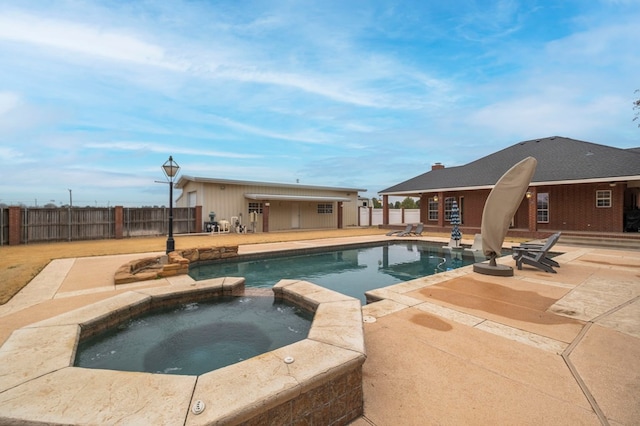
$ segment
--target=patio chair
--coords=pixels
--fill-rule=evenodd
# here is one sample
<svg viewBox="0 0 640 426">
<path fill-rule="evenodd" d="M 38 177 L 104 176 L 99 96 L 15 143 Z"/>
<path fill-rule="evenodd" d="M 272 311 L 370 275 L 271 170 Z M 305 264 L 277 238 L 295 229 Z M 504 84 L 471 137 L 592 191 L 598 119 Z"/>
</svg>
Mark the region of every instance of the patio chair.
<svg viewBox="0 0 640 426">
<path fill-rule="evenodd" d="M 464 248 L 464 252 L 469 253 L 473 256 L 476 262 L 481 262 L 487 259 L 483 252 L 482 242 L 482 234 L 475 234 L 473 243 L 470 248 Z"/>
<path fill-rule="evenodd" d="M 390 231 L 385 235 L 388 236 L 397 235 L 401 236 L 400 234 L 408 233 L 412 231 L 413 226 L 412 224 L 408 224 L 404 230 L 398 230 Z"/>
<path fill-rule="evenodd" d="M 483 251 L 482 246 L 482 235 L 480 234 L 475 234 L 474 236 L 474 240 L 471 247 L 468 249 L 464 249 L 475 252 L 477 251 L 481 252 Z"/>
<path fill-rule="evenodd" d="M 402 237 L 410 235 L 414 232 L 413 229 L 414 225 L 407 225 L 407 228 L 403 231 L 396 235 Z M 416 224 L 416 228 L 417 230 L 417 226 Z"/>
<path fill-rule="evenodd" d="M 518 270 L 522 270 L 522 264 L 525 263 L 543 270 L 550 273 L 557 273 L 552 267 L 560 267 L 559 263 L 552 259 L 548 255 L 549 251 L 556 243 L 560 237 L 561 233 L 559 232 L 548 238 L 545 244 L 541 245 L 526 243 L 512 248 L 513 252 L 513 257 L 516 262 Z"/>
<path fill-rule="evenodd" d="M 561 231 L 556 233 L 548 237 L 546 243 L 523 243 L 519 246 L 513 247 L 512 249 L 514 252 L 514 260 L 516 257 L 515 252 L 524 248 L 535 249 L 542 249 L 545 245 L 551 243 L 550 247 L 556 244 L 559 239 L 561 235 Z M 549 264 L 554 267 L 560 267 L 560 264 L 558 262 L 547 256 L 545 256 L 545 262 Z"/>
<path fill-rule="evenodd" d="M 408 232 L 403 232 L 398 236 L 422 236 L 422 234 L 424 227 L 423 223 L 419 223 L 416 227 L 416 229 L 415 230 L 411 230 Z"/>
</svg>

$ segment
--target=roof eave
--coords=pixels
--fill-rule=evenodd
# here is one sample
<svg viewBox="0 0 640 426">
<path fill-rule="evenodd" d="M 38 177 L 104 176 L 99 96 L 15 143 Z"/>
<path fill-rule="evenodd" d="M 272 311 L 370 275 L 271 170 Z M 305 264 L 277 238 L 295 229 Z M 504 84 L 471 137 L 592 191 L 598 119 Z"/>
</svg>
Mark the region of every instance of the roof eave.
<svg viewBox="0 0 640 426">
<path fill-rule="evenodd" d="M 202 183 L 237 185 L 266 186 L 274 187 L 289 188 L 323 190 L 357 192 L 366 192 L 368 189 L 356 188 L 332 187 L 326 186 L 319 186 L 283 183 L 279 183 L 256 181 L 248 181 L 225 179 L 212 178 L 188 176 L 189 175 L 182 175 L 176 184 L 176 188 L 181 188 L 185 186 L 188 181 Z"/>
<path fill-rule="evenodd" d="M 612 176 L 595 178 L 551 181 L 537 181 L 531 182 L 529 186 L 539 186 L 560 185 L 573 184 L 596 183 L 611 183 L 615 182 L 640 180 L 640 175 L 632 175 L 630 176 Z M 488 189 L 492 189 L 494 184 L 489 185 L 485 185 L 461 187 L 448 187 L 399 191 L 385 192 L 380 192 L 379 195 L 398 196 L 416 196 L 425 193 L 451 192 L 456 191 L 470 191 Z"/>
<path fill-rule="evenodd" d="M 258 201 L 301 201 L 324 202 L 349 202 L 353 200 L 347 197 L 327 196 L 308 196 L 296 195 L 274 194 L 265 194 L 245 193 L 244 196 L 245 198 Z"/>
</svg>

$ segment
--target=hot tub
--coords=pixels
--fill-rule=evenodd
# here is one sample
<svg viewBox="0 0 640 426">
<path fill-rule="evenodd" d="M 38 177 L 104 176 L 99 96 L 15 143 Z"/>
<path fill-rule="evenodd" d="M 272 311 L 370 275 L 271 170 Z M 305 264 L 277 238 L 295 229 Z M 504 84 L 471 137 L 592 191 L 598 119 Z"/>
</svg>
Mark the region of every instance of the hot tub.
<svg viewBox="0 0 640 426">
<path fill-rule="evenodd" d="M 91 305 L 16 330 L 0 349 L 0 423 L 31 422 L 74 424 L 161 424 L 165 425 L 236 424 L 285 424 L 304 421 L 316 424 L 347 424 L 362 414 L 362 366 L 366 357 L 364 343 L 361 308 L 358 300 L 304 281 L 284 280 L 273 287 L 274 296 L 291 302 L 314 312 L 314 319 L 306 339 L 229 366 L 197 376 L 175 375 L 90 369 L 72 366 L 79 340 L 103 331 L 149 310 L 224 295 L 244 295 L 243 278 L 218 278 L 185 285 L 176 285 L 130 291 Z"/>
</svg>

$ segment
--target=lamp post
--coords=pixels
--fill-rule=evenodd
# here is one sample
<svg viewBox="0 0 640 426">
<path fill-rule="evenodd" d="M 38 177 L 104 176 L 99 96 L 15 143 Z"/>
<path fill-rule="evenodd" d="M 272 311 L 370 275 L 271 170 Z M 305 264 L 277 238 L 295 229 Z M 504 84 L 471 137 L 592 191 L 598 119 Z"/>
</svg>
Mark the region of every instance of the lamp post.
<svg viewBox="0 0 640 426">
<path fill-rule="evenodd" d="M 175 250 L 175 243 L 173 237 L 173 206 L 172 208 L 173 200 L 173 184 L 174 178 L 178 172 L 180 167 L 178 165 L 173 159 L 171 155 L 168 160 L 163 164 L 162 169 L 168 180 L 169 186 L 169 222 L 168 237 L 166 245 L 166 252 L 167 254 Z"/>
</svg>

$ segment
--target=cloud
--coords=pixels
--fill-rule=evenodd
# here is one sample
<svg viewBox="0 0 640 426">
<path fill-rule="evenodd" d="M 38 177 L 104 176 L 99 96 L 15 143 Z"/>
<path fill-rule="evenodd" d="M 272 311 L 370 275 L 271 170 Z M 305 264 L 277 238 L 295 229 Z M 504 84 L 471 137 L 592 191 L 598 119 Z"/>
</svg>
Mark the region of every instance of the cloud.
<svg viewBox="0 0 640 426">
<path fill-rule="evenodd" d="M 100 143 L 92 142 L 83 144 L 83 148 L 111 151 L 138 151 L 142 153 L 146 152 L 168 154 L 174 155 L 178 154 L 225 158 L 243 159 L 256 158 L 260 158 L 259 155 L 244 153 L 237 153 L 220 151 L 208 149 L 199 149 L 189 148 L 185 146 L 170 146 L 145 142 L 120 141 L 116 142 Z"/>
<path fill-rule="evenodd" d="M 362 107 L 399 109 L 420 107 L 424 98 L 413 90 L 421 92 L 435 86 L 446 86 L 435 78 L 417 74 L 389 56 L 363 54 L 353 49 L 342 49 L 334 54 L 333 66 L 323 62 L 315 69 L 292 60 L 284 67 L 280 57 L 292 48 L 286 47 L 284 53 L 279 51 L 282 45 L 270 45 L 259 39 L 247 43 L 226 33 L 221 34 L 219 40 L 205 42 L 196 39 L 186 43 L 183 35 L 167 32 L 160 37 L 144 27 L 133 29 L 113 26 L 108 18 L 101 23 L 80 23 L 74 20 L 46 18 L 33 14 L 9 11 L 0 15 L 0 41 L 22 43 L 41 48 L 42 52 L 51 49 L 73 53 L 69 56 L 59 56 L 58 61 L 83 62 L 79 55 L 86 57 L 85 66 L 96 67 L 90 58 L 96 58 L 129 67 L 136 66 L 174 72 L 215 82 L 221 80 L 293 89 L 333 101 Z M 409 89 L 400 97 L 378 89 L 379 83 L 384 80 L 399 81 Z M 265 18 L 256 20 L 252 26 L 270 29 L 278 19 Z M 157 81 L 159 85 L 167 85 L 167 79 L 154 74 L 143 74 L 147 83 Z M 337 67 L 343 61 L 353 62 L 350 68 Z M 326 50 L 333 46 L 320 46 L 324 50 L 315 55 L 330 54 Z M 138 78 L 129 71 L 122 78 Z M 232 33 L 238 30 L 233 27 L 227 32 Z"/>
<path fill-rule="evenodd" d="M 112 61 L 132 63 L 152 66 L 175 70 L 184 70 L 184 64 L 168 61 L 162 47 L 143 41 L 138 37 L 121 30 L 99 28 L 70 21 L 56 20 L 20 13 L 2 13 L 0 17 L 0 40 L 32 44 L 40 47 L 59 49 L 78 54 L 101 57 Z"/>
<path fill-rule="evenodd" d="M 21 103 L 21 99 L 19 95 L 15 93 L 9 92 L 0 92 L 0 116 L 4 115 L 13 110 L 17 108 Z"/>
</svg>

